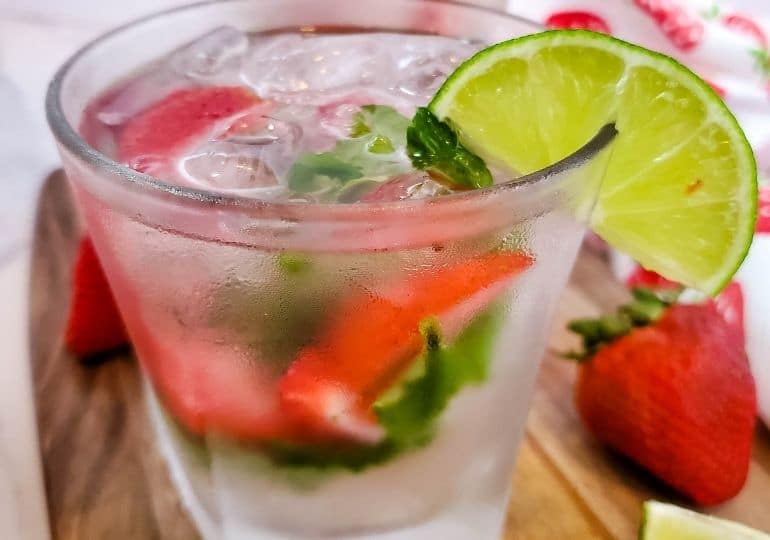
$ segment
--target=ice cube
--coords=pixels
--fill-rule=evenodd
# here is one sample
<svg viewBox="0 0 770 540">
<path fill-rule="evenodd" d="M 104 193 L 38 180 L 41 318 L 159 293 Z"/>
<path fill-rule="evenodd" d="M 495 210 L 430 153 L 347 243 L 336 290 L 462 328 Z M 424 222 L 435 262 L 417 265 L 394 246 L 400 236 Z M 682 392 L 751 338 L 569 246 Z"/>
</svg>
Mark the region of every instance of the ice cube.
<svg viewBox="0 0 770 540">
<path fill-rule="evenodd" d="M 354 122 L 353 118 L 362 106 L 372 104 L 387 105 L 393 107 L 404 116 L 411 117 L 414 113 L 414 104 L 400 95 L 380 89 L 370 88 L 360 88 L 347 93 L 340 97 L 329 96 L 328 101 L 319 104 L 318 111 L 320 127 L 330 135 L 336 138 L 345 138 L 349 137 Z"/>
<path fill-rule="evenodd" d="M 230 26 L 223 26 L 209 32 L 192 42 L 172 53 L 168 60 L 170 66 L 177 73 L 194 80 L 201 79 L 207 81 L 214 77 L 223 75 L 225 71 L 233 71 L 232 75 L 233 83 L 237 80 L 237 71 L 241 61 L 245 56 L 249 47 L 249 38 L 246 34 Z"/>
<path fill-rule="evenodd" d="M 442 83 L 463 61 L 479 50 L 480 45 L 436 36 L 412 36 L 406 40 L 403 46 L 403 53 L 399 58 L 398 67 L 399 71 L 396 89 L 413 98 L 421 104 L 426 100 L 431 98 Z"/>
<path fill-rule="evenodd" d="M 450 189 L 434 180 L 426 173 L 422 171 L 415 171 L 408 173 L 396 176 L 383 183 L 379 186 L 365 194 L 359 200 L 362 202 L 383 202 L 434 197 L 451 193 Z"/>
<path fill-rule="evenodd" d="M 327 102 L 329 97 L 322 95 L 335 90 L 361 86 L 383 86 L 392 81 L 395 65 L 388 48 L 367 35 L 342 35 L 304 36 L 297 34 L 285 34 L 277 36 L 264 37 L 257 40 L 244 63 L 241 75 L 242 80 L 251 86 L 258 95 L 289 101 L 300 99 L 309 104 L 319 97 Z"/>
<path fill-rule="evenodd" d="M 273 198 L 286 192 L 279 180 L 284 162 L 282 149 L 276 149 L 281 144 L 265 139 L 263 143 L 254 142 L 247 144 L 225 141 L 212 141 L 200 148 L 194 153 L 184 158 L 180 164 L 180 171 L 188 182 L 192 185 L 218 191 L 248 191 L 256 197 Z"/>
<path fill-rule="evenodd" d="M 185 80 L 175 73 L 156 65 L 135 77 L 127 84 L 121 87 L 104 97 L 98 107 L 96 118 L 105 125 L 112 126 L 119 126 L 155 102 L 174 91 L 186 86 Z"/>
<path fill-rule="evenodd" d="M 451 193 L 451 189 L 429 177 L 423 179 L 423 180 L 408 187 L 404 199 L 420 199 L 440 196 Z"/>
</svg>

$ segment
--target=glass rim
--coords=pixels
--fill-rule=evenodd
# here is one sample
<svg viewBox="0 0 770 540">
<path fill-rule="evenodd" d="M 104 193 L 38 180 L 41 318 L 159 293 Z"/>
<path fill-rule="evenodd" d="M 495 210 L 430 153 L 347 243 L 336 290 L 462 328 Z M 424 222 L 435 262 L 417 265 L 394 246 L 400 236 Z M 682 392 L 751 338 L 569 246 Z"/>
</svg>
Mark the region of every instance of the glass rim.
<svg viewBox="0 0 770 540">
<path fill-rule="evenodd" d="M 614 122 L 607 123 L 585 144 L 569 155 L 539 170 L 483 188 L 456 192 L 432 198 L 370 202 L 358 202 L 351 204 L 297 201 L 272 201 L 243 195 L 177 185 L 135 170 L 101 152 L 86 142 L 67 118 L 63 107 L 61 94 L 65 79 L 81 60 L 93 50 L 124 32 L 156 19 L 217 4 L 230 4 L 246 2 L 258 2 L 262 0 L 204 0 L 155 12 L 129 21 L 103 33 L 82 46 L 66 60 L 55 73 L 48 86 L 45 99 L 45 108 L 48 125 L 57 141 L 78 159 L 135 187 L 144 188 L 158 196 L 171 196 L 181 203 L 201 203 L 207 206 L 223 206 L 250 209 L 296 210 L 301 209 L 356 215 L 371 209 L 406 209 L 432 204 L 460 203 L 508 192 L 525 193 L 547 188 L 551 183 L 547 181 L 566 171 L 579 168 L 608 146 L 617 133 Z M 521 16 L 492 8 L 454 0 L 401 0 L 402 2 L 418 4 L 453 5 L 518 21 L 540 30 L 545 29 L 541 24 Z"/>
</svg>

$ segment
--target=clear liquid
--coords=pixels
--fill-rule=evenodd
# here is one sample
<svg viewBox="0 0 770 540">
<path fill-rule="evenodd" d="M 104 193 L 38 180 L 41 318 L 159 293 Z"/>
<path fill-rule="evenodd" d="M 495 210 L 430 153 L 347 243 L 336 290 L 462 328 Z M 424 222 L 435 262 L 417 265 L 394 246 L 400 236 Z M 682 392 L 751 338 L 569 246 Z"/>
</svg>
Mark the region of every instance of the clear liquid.
<svg viewBox="0 0 770 540">
<path fill-rule="evenodd" d="M 132 156 L 128 165 L 178 185 L 274 201 L 349 202 L 433 197 L 450 192 L 450 188 L 412 167 L 401 140 L 385 151 L 371 152 L 362 141 L 345 159 L 370 163 L 358 179 L 346 180 L 342 196 L 342 187 L 324 177 L 314 181 L 314 187 L 299 190 L 286 179 L 303 155 L 333 151 L 339 140 L 350 140 L 357 115 L 364 105 L 375 104 L 391 107 L 407 120 L 418 106 L 425 105 L 441 84 L 456 67 L 480 48 L 479 44 L 441 36 L 377 32 L 327 33 L 301 32 L 249 35 L 230 27 L 221 27 L 182 47 L 108 91 L 88 108 L 82 130 L 91 143 L 114 157 L 119 153 L 122 130 L 150 107 L 177 91 L 208 86 L 245 87 L 262 100 L 224 120 L 169 155 L 153 153 Z"/>
<path fill-rule="evenodd" d="M 382 249 L 379 229 L 355 239 L 319 230 L 313 223 L 291 223 L 291 234 L 270 236 L 263 244 L 243 245 L 208 240 L 142 223 L 142 215 L 123 213 L 76 181 L 78 198 L 130 334 L 151 394 L 152 418 L 176 480 L 207 538 L 246 539 L 344 538 L 392 540 L 494 538 L 502 520 L 512 464 L 525 421 L 528 402 L 552 311 L 583 231 L 569 212 L 548 208 L 527 219 L 515 215 L 493 220 L 494 207 L 451 222 L 437 219 L 428 225 L 442 227 L 441 242 L 433 242 L 427 225 L 401 231 Z M 477 45 L 437 36 L 371 33 L 246 35 L 220 28 L 118 84 L 88 107 L 82 127 L 83 136 L 103 151 L 116 157 L 122 131 L 148 107 L 180 88 L 230 85 L 247 86 L 269 104 L 269 114 L 258 107 L 225 123 L 170 159 L 168 182 L 272 200 L 298 199 L 287 186 L 286 171 L 302 152 L 325 152 L 349 135 L 354 114 L 365 103 L 387 104 L 408 116 L 428 99 L 445 77 Z M 364 296 L 390 304 L 409 303 L 411 280 L 500 251 L 531 255 L 532 266 L 507 280 L 482 307 L 466 298 L 457 307 L 472 318 L 495 306 L 500 324 L 490 335 L 487 377 L 456 392 L 436 419 L 434 436 L 422 446 L 408 449 L 361 470 L 299 467 L 276 461 L 272 418 L 280 415 L 281 383 L 293 361 L 307 348 L 320 344 L 348 298 Z M 417 171 L 377 179 L 379 196 L 391 199 L 441 196 L 447 189 Z M 228 141 L 219 137 L 235 124 L 256 128 Z M 350 317 L 366 322 L 374 313 L 363 309 Z M 466 282 L 460 271 L 448 288 Z M 372 361 L 368 354 L 359 355 L 362 366 Z M 348 452 L 351 441 L 342 440 L 339 449 Z M 314 201 L 318 195 L 303 193 L 301 200 Z M 219 227 L 231 224 L 223 211 Z M 386 328 L 370 326 L 371 337 Z M 424 215 L 440 211 L 425 204 Z M 352 441 L 365 449 L 371 441 Z"/>
</svg>

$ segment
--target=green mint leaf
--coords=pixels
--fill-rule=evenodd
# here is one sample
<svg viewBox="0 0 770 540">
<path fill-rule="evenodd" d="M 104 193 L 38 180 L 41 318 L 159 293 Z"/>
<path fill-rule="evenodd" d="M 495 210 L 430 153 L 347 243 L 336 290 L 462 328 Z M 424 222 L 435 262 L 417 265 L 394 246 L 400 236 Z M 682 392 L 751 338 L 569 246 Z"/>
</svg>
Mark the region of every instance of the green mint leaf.
<svg viewBox="0 0 770 540">
<path fill-rule="evenodd" d="M 291 190 L 302 193 L 314 193 L 335 187 L 339 184 L 361 177 L 362 173 L 360 167 L 343 159 L 333 151 L 321 153 L 303 153 L 292 166 L 288 174 L 288 185 Z"/>
<path fill-rule="evenodd" d="M 406 143 L 406 132 L 411 120 L 401 115 L 395 108 L 388 106 L 371 104 L 362 106 L 360 110 L 353 117 L 354 122 L 350 136 L 355 138 L 371 134 L 375 137 L 379 137 L 389 142 L 393 148 L 404 147 Z"/>
<path fill-rule="evenodd" d="M 451 345 L 444 345 L 437 320 L 429 319 L 421 323 L 421 331 L 424 341 L 424 352 L 419 361 L 422 366 L 422 372 L 418 377 L 407 378 L 401 386 L 379 400 L 373 407 L 390 440 L 402 449 L 418 447 L 428 443 L 435 433 L 438 418 L 454 395 L 467 385 L 480 384 L 486 379 L 495 336 L 499 327 L 500 318 L 496 309 L 492 308 L 477 317 Z M 398 392 L 397 397 L 392 394 Z"/>
<path fill-rule="evenodd" d="M 480 188 L 493 184 L 492 176 L 483 160 L 464 146 L 459 140 L 456 133 L 447 123 L 440 120 L 427 108 L 422 107 L 417 110 L 407 131 L 407 152 L 414 167 L 441 176 L 456 186 L 468 188 Z"/>
<path fill-rule="evenodd" d="M 286 275 L 297 275 L 306 273 L 311 269 L 312 265 L 310 258 L 297 253 L 287 252 L 278 254 L 277 262 L 279 269 Z"/>
<path fill-rule="evenodd" d="M 410 121 L 391 107 L 379 105 L 365 105 L 354 115 L 350 138 L 338 141 L 331 151 L 320 153 L 307 153 L 300 155 L 288 173 L 289 188 L 294 192 L 321 194 L 323 199 L 338 200 L 343 187 L 350 182 L 363 178 L 389 177 L 407 172 L 409 164 L 400 151 L 406 146 L 406 131 Z"/>
</svg>

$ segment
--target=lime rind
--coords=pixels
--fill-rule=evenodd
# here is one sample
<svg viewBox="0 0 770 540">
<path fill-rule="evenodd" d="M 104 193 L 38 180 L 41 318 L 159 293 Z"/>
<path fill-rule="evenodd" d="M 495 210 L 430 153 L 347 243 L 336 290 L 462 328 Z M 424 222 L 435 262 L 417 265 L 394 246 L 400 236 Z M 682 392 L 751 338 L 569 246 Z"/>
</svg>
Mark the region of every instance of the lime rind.
<svg viewBox="0 0 770 540">
<path fill-rule="evenodd" d="M 432 112 L 441 119 L 447 118 L 461 91 L 476 77 L 486 73 L 498 62 L 513 58 L 526 61 L 545 48 L 571 47 L 592 48 L 603 54 L 612 54 L 623 62 L 625 71 L 617 84 L 627 84 L 631 70 L 647 68 L 668 78 L 692 94 L 703 108 L 701 127 L 715 126 L 723 131 L 730 145 L 730 156 L 735 158 L 734 175 L 739 181 L 730 199 L 705 200 L 707 204 L 728 208 L 737 200 L 740 211 L 732 211 L 734 221 L 730 222 L 731 238 L 723 240 L 726 250 L 719 253 L 719 265 L 697 260 L 682 261 L 678 252 L 668 259 L 649 245 L 643 248 L 644 243 L 625 230 L 613 230 L 605 221 L 611 217 L 623 216 L 623 204 L 605 205 L 619 190 L 617 182 L 603 189 L 592 219 L 593 228 L 612 244 L 634 256 L 644 265 L 660 272 L 667 276 L 714 295 L 728 283 L 746 256 L 753 237 L 757 208 L 757 170 L 752 150 L 735 117 L 710 86 L 687 68 L 672 58 L 606 35 L 583 30 L 554 30 L 518 38 L 497 44 L 481 51 L 462 64 L 445 82 L 429 105 Z M 607 104 L 606 117 L 597 122 L 613 121 L 622 100 L 624 86 L 618 89 L 616 102 Z M 699 264 L 698 270 L 707 269 L 699 275 L 694 271 Z M 675 141 L 684 145 L 688 141 Z"/>
</svg>

